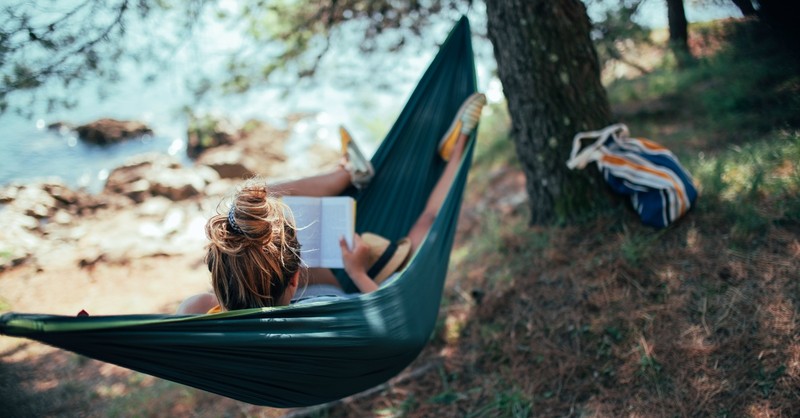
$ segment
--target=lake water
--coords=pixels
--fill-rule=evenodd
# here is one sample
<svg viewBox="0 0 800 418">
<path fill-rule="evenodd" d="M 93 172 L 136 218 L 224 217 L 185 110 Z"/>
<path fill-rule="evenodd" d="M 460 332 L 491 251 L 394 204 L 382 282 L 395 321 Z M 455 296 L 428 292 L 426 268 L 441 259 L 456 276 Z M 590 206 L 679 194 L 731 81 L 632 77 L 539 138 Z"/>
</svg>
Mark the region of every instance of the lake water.
<svg viewBox="0 0 800 418">
<path fill-rule="evenodd" d="M 70 186 L 96 192 L 100 190 L 110 170 L 122 164 L 133 155 L 152 152 L 173 155 L 182 162 L 189 163 L 185 155 L 185 122 L 175 115 L 175 108 L 180 100 L 175 91 L 146 90 L 138 82 L 132 81 L 120 85 L 117 94 L 105 100 L 98 100 L 92 85 L 75 93 L 80 95 L 77 108 L 49 113 L 34 114 L 31 119 L 10 113 L 0 116 L 0 185 L 57 177 Z M 112 146 L 99 146 L 87 144 L 77 138 L 74 132 L 67 130 L 60 132 L 47 129 L 47 125 L 61 121 L 74 125 L 84 124 L 105 117 L 143 121 L 153 128 L 155 135 L 126 141 Z"/>
</svg>

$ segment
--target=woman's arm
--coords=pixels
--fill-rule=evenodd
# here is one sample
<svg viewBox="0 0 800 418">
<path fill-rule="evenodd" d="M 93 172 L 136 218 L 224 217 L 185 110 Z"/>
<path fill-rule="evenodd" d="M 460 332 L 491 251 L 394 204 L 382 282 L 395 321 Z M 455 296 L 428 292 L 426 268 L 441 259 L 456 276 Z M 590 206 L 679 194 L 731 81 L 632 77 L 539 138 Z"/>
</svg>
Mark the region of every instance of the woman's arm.
<svg viewBox="0 0 800 418">
<path fill-rule="evenodd" d="M 348 248 L 347 241 L 343 238 L 340 239 L 340 243 L 345 270 L 359 290 L 363 293 L 369 293 L 378 289 L 378 285 L 367 275 L 370 248 L 363 242 L 358 234 L 354 234 L 353 249 Z"/>
<path fill-rule="evenodd" d="M 205 314 L 211 309 L 219 305 L 219 303 L 215 295 L 211 293 L 202 293 L 190 297 L 184 300 L 177 309 L 177 314 Z"/>
</svg>

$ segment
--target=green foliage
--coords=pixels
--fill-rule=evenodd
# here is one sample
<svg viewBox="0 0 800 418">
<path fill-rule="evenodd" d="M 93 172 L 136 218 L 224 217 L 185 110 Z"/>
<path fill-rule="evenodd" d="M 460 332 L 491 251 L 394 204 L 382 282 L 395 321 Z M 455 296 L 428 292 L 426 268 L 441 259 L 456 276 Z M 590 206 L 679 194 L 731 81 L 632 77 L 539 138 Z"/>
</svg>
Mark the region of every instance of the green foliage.
<svg viewBox="0 0 800 418">
<path fill-rule="evenodd" d="M 390 417 L 405 417 L 418 406 L 418 400 L 411 392 L 399 405 L 386 407 L 374 410 L 373 411 L 374 416 L 387 418 Z"/>
<path fill-rule="evenodd" d="M 726 150 L 711 157 L 701 154 L 699 158 L 687 162 L 688 169 L 693 173 L 701 188 L 700 206 L 707 210 L 719 213 L 731 224 L 731 236 L 736 244 L 747 245 L 750 240 L 761 236 L 772 222 L 796 222 L 800 216 L 800 174 L 800 132 L 776 132 L 765 139 L 738 146 L 731 146 Z"/>
<path fill-rule="evenodd" d="M 730 132 L 735 138 L 744 139 L 751 135 L 761 134 L 777 127 L 789 126 L 794 127 L 800 126 L 800 65 L 793 52 L 788 50 L 761 27 L 751 22 L 728 25 L 717 24 L 704 26 L 696 36 L 709 39 L 705 42 L 712 44 L 723 38 L 728 42 L 718 53 L 699 59 L 695 65 L 682 71 L 677 71 L 666 65 L 645 76 L 632 80 L 617 80 L 608 87 L 609 97 L 612 103 L 641 102 L 645 103 L 664 102 L 690 113 L 706 134 L 712 135 L 717 132 Z"/>
<path fill-rule="evenodd" d="M 644 74 L 648 72 L 642 66 L 628 58 L 626 53 L 634 45 L 640 47 L 644 44 L 649 44 L 649 30 L 636 23 L 634 18 L 643 2 L 642 0 L 619 1 L 589 0 L 586 2 L 598 9 L 604 9 L 603 17 L 594 21 L 591 34 L 599 59 L 603 63 L 610 61 L 620 61 L 636 68 Z"/>
<path fill-rule="evenodd" d="M 776 381 L 786 373 L 786 366 L 782 364 L 775 369 L 776 370 L 768 371 L 762 365 L 759 369 L 756 376 L 756 384 L 765 398 L 769 396 L 773 390 L 776 384 Z"/>
<path fill-rule="evenodd" d="M 492 401 L 481 406 L 465 416 L 471 418 L 490 417 L 509 417 L 518 418 L 529 417 L 533 415 L 533 402 L 523 393 L 513 388 L 507 391 L 497 393 Z"/>
<path fill-rule="evenodd" d="M 653 245 L 664 234 L 663 230 L 655 231 L 639 229 L 632 230 L 623 224 L 623 240 L 620 248 L 623 259 L 627 262 L 634 266 L 641 266 L 650 256 Z"/>
<path fill-rule="evenodd" d="M 229 123 L 225 120 L 212 115 L 196 115 L 190 112 L 186 115 L 189 121 L 187 129 L 188 144 L 187 145 L 187 154 L 193 158 L 201 154 L 203 150 L 230 143 L 233 137 Z M 244 127 L 251 131 L 256 128 L 253 123 L 249 123 Z"/>
<path fill-rule="evenodd" d="M 443 366 L 439 366 L 438 370 L 443 388 L 442 392 L 431 397 L 428 401 L 435 404 L 443 404 L 448 405 L 465 398 L 465 395 L 456 391 L 451 390 L 449 382 L 452 377 L 448 375 Z"/>
<path fill-rule="evenodd" d="M 176 52 L 192 45 L 200 51 L 207 46 L 196 44 L 195 32 L 205 30 L 207 25 L 217 25 L 238 34 L 240 42 L 229 43 L 222 59 L 226 64 L 223 70 L 207 63 L 219 61 L 217 56 L 203 59 L 185 82 L 198 100 L 208 93 L 238 94 L 268 83 L 271 87 L 296 88 L 298 81 L 315 76 L 333 44 L 344 42 L 358 48 L 361 53 L 396 52 L 414 40 L 434 46 L 425 33 L 439 22 L 452 22 L 453 15 L 445 12 L 464 13 L 471 2 L 462 0 L 399 1 L 387 0 L 357 0 L 320 2 L 245 0 L 237 2 L 225 2 L 217 0 L 89 0 L 64 4 L 15 0 L 12 5 L 0 6 L 0 112 L 11 109 L 29 115 L 40 107 L 39 100 L 44 99 L 48 110 L 75 105 L 68 92 L 90 80 L 101 80 L 103 89 L 120 79 L 120 66 L 134 64 L 144 80 L 152 80 L 162 73 L 165 66 L 175 64 Z M 337 76 L 355 85 L 369 79 L 365 71 L 358 71 L 347 58 L 335 57 L 347 62 Z M 395 65 L 395 60 L 374 60 L 368 65 L 385 67 L 388 73 Z"/>
<path fill-rule="evenodd" d="M 463 2 L 459 0 L 433 0 L 428 2 L 375 0 L 352 0 L 345 2 L 301 2 L 286 0 L 267 2 L 259 0 L 242 1 L 236 10 L 218 13 L 217 17 L 241 26 L 247 45 L 228 58 L 228 78 L 222 84 L 222 91 L 226 93 L 242 93 L 255 86 L 269 83 L 273 86 L 284 85 L 288 88 L 296 87 L 297 81 L 314 77 L 334 44 L 345 35 L 348 42 L 365 54 L 384 51 L 395 52 L 406 45 L 411 38 L 420 39 L 426 29 L 439 19 L 448 19 L 440 15 L 441 10 L 461 8 Z M 386 65 L 387 61 L 375 60 L 371 65 Z M 359 72 L 358 79 L 349 81 L 363 83 L 363 75 Z M 354 73 L 352 65 L 347 67 L 349 73 Z"/>
<path fill-rule="evenodd" d="M 134 2 L 127 0 L 86 0 L 65 5 L 54 2 L 33 2 L 15 1 L 8 5 L 0 7 L 0 113 L 11 109 L 28 116 L 37 110 L 51 111 L 57 108 L 75 106 L 70 91 L 90 80 L 99 80 L 111 85 L 120 79 L 119 67 L 125 63 L 137 63 L 145 79 L 160 72 L 160 65 L 173 59 L 176 44 L 187 38 L 203 2 L 199 0 L 182 1 L 166 0 L 154 1 L 142 0 Z M 136 27 L 138 33 L 146 33 L 150 35 L 143 44 L 140 38 L 133 42 L 128 36 L 128 27 Z M 174 14 L 175 25 L 165 30 L 159 17 Z M 43 110 L 39 98 L 45 105 Z"/>
<path fill-rule="evenodd" d="M 662 366 L 655 357 L 651 354 L 647 353 L 643 346 L 640 345 L 638 348 L 640 354 L 639 365 L 640 366 L 639 371 L 640 375 L 653 379 L 657 379 L 662 371 Z"/>
</svg>

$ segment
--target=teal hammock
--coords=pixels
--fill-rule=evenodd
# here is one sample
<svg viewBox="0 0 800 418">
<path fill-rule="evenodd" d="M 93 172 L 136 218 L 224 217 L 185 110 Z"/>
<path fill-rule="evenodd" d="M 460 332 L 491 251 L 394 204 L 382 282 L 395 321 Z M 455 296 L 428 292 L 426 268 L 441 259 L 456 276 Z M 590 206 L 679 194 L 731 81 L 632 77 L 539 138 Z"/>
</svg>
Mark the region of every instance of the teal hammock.
<svg viewBox="0 0 800 418">
<path fill-rule="evenodd" d="M 343 301 L 274 308 L 240 310 L 212 315 L 181 316 L 169 315 L 65 316 L 7 313 L 0 317 L 0 334 L 28 338 L 100 360 L 249 403 L 277 407 L 297 407 L 325 403 L 364 391 L 395 376 L 416 358 L 429 340 L 437 317 L 463 193 L 475 143 L 474 139 L 469 143 L 453 185 L 428 236 L 397 278 L 374 292 Z M 357 230 L 375 232 L 395 240 L 405 235 L 422 211 L 430 193 L 445 165 L 436 154 L 438 143 L 461 104 L 477 87 L 468 20 L 464 16 L 454 27 L 410 97 L 403 111 L 372 158 L 377 174 L 368 188 L 354 194 L 358 202 Z"/>
</svg>

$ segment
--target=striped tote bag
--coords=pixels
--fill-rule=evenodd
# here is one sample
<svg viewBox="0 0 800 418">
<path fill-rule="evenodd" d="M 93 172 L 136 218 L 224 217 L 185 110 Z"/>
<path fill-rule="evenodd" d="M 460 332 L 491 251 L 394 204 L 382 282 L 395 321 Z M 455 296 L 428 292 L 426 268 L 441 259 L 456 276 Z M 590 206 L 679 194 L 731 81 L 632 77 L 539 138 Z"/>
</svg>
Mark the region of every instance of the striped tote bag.
<svg viewBox="0 0 800 418">
<path fill-rule="evenodd" d="M 667 227 L 688 212 L 697 198 L 697 190 L 691 176 L 681 165 L 671 151 L 656 143 L 645 139 L 630 137 L 627 126 L 623 124 L 616 124 L 599 131 L 581 132 L 574 137 L 572 150 L 567 166 L 571 169 L 582 169 L 591 162 L 595 162 L 608 184 L 614 192 L 629 196 L 631 203 L 644 224 L 659 228 Z M 597 138 L 591 146 L 582 147 L 582 139 Z"/>
</svg>

